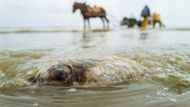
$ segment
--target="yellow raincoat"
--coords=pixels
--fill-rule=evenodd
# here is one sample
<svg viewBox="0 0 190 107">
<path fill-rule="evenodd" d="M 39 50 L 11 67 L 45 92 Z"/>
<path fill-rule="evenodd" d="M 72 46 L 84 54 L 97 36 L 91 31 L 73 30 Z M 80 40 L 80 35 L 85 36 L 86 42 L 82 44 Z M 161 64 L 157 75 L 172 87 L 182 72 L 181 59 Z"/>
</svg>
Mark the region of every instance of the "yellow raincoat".
<svg viewBox="0 0 190 107">
<path fill-rule="evenodd" d="M 152 16 L 154 21 L 160 21 L 161 20 L 160 16 L 161 15 L 155 12 L 152 14 Z"/>
</svg>

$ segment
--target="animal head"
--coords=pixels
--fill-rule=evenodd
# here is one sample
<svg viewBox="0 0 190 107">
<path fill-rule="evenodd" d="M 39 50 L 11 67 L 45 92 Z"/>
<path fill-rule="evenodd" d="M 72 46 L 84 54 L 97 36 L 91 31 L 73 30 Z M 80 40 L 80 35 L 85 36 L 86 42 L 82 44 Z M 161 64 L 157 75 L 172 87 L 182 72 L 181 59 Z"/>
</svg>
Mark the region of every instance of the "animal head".
<svg viewBox="0 0 190 107">
<path fill-rule="evenodd" d="M 48 72 L 42 73 L 40 73 L 36 76 L 29 79 L 30 82 L 36 83 L 40 83 L 47 82 L 49 84 L 53 83 L 54 82 L 60 82 L 65 84 L 69 84 L 72 83 L 72 69 L 70 65 L 62 64 L 56 64 L 58 65 L 54 65 L 50 67 L 47 71 Z"/>
<path fill-rule="evenodd" d="M 121 20 L 120 25 L 128 25 L 128 24 L 129 21 L 127 17 L 124 17 L 122 21 Z"/>
<path fill-rule="evenodd" d="M 53 80 L 54 81 L 58 81 L 66 83 L 70 81 L 71 81 L 72 77 L 72 69 L 69 65 L 65 65 L 64 63 L 64 65 L 58 64 L 59 65 L 54 65 L 47 70 L 48 71 L 48 75 L 47 79 L 51 81 Z"/>
<path fill-rule="evenodd" d="M 86 3 L 81 3 L 75 2 L 73 5 L 73 14 L 77 9 L 81 9 L 79 10 L 84 11 L 85 10 L 87 6 L 86 7 Z"/>
</svg>

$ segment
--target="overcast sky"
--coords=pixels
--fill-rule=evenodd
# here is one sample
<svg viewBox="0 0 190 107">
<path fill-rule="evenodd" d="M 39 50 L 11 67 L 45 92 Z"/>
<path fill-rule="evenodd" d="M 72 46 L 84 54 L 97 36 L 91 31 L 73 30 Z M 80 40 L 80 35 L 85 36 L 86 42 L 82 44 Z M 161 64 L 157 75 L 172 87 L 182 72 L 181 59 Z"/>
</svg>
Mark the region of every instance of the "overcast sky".
<svg viewBox="0 0 190 107">
<path fill-rule="evenodd" d="M 104 7 L 107 12 L 107 13 L 112 25 L 115 24 L 120 23 L 117 21 L 119 21 L 125 16 L 129 16 L 132 14 L 139 19 L 140 19 L 140 13 L 142 9 L 146 3 L 150 7 L 152 12 L 155 11 L 160 13 L 164 23 L 168 26 L 171 27 L 190 27 L 190 20 L 189 22 L 190 14 L 190 0 L 0 0 L 0 27 L 45 27 L 45 26 L 49 27 L 74 26 L 82 26 L 83 22 L 82 18 L 79 11 L 77 11 L 74 15 L 72 12 L 72 6 L 74 2 L 75 1 L 82 2 L 86 1 L 88 4 L 93 5 L 91 6 L 96 5 Z M 99 19 L 93 19 L 92 21 L 91 19 L 92 25 L 101 25 L 101 24 Z"/>
</svg>

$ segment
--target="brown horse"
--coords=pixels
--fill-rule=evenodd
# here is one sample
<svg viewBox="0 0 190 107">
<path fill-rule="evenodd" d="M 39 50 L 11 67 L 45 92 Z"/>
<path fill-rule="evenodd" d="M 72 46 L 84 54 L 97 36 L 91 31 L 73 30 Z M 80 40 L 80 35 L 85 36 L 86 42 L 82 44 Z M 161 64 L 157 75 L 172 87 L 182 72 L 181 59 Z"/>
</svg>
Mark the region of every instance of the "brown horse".
<svg viewBox="0 0 190 107">
<path fill-rule="evenodd" d="M 104 29 L 105 27 L 105 20 L 107 23 L 107 28 L 109 28 L 109 21 L 106 16 L 106 12 L 102 7 L 98 7 L 94 6 L 96 7 L 91 7 L 88 5 L 85 4 L 87 3 L 79 3 L 75 2 L 73 6 L 73 13 L 78 9 L 80 10 L 84 20 L 84 29 L 86 29 L 86 21 L 88 21 L 88 26 L 90 30 L 90 18 L 93 18 L 98 17 L 102 20 L 103 26 Z"/>
</svg>

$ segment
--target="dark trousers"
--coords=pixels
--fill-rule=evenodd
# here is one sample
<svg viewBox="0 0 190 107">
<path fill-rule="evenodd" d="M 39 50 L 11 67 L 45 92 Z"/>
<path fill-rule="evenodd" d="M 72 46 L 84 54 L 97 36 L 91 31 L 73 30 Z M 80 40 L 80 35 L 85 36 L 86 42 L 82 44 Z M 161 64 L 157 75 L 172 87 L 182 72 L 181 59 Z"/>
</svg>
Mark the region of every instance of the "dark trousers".
<svg viewBox="0 0 190 107">
<path fill-rule="evenodd" d="M 155 28 L 155 26 L 158 22 L 160 28 L 163 26 L 161 21 L 159 20 L 154 20 L 153 23 L 153 28 Z"/>
</svg>

